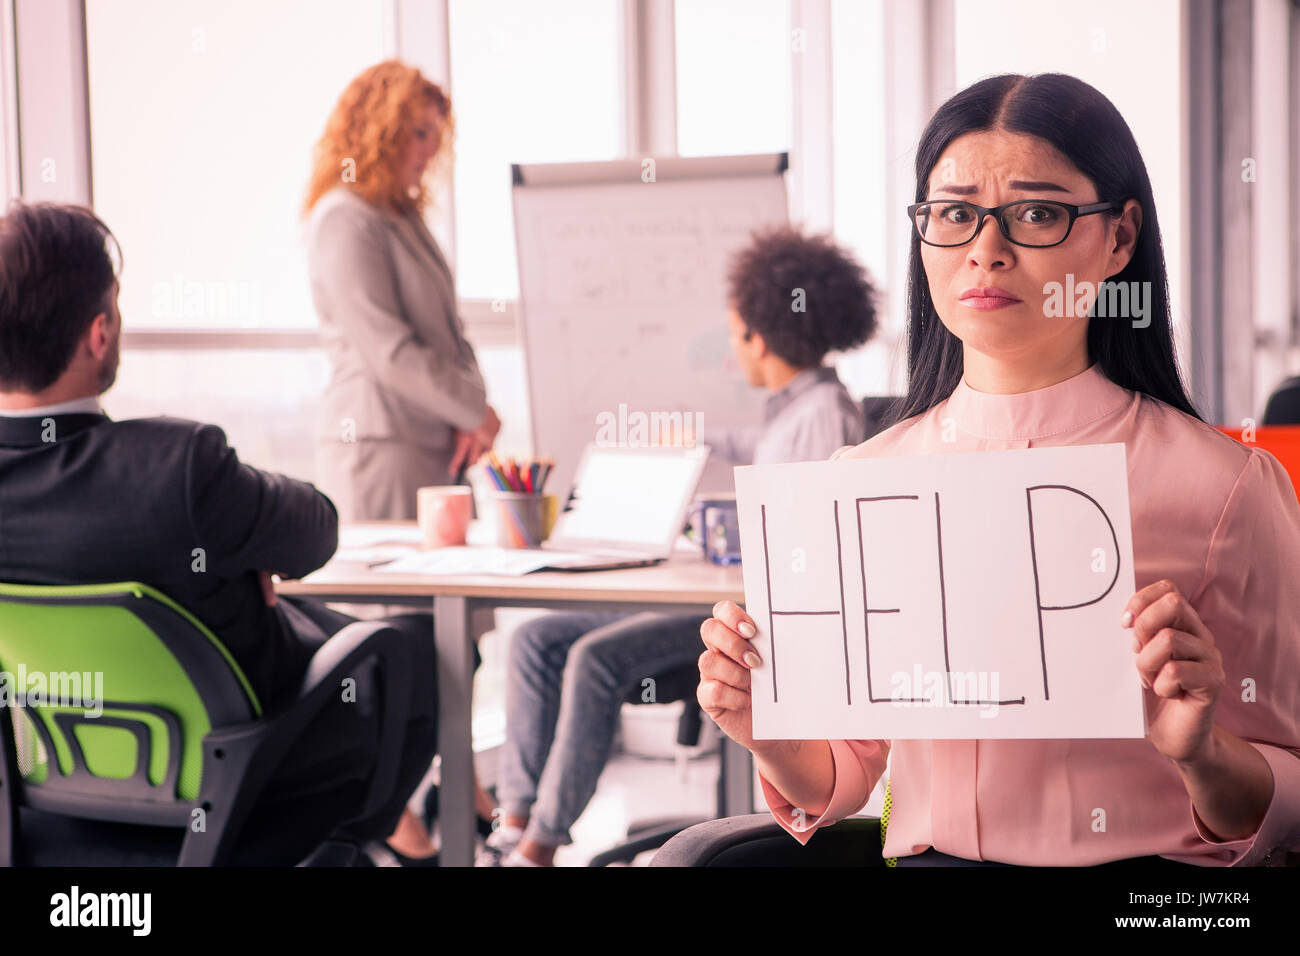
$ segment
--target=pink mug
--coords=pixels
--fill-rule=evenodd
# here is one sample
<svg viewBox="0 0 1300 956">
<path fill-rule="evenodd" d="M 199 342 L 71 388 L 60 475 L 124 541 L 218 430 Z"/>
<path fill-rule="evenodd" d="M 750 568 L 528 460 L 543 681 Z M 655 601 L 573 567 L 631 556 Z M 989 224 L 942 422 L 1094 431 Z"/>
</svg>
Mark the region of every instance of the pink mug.
<svg viewBox="0 0 1300 956">
<path fill-rule="evenodd" d="M 424 548 L 429 549 L 466 544 L 467 531 L 472 513 L 472 490 L 466 486 L 431 486 L 417 489 L 417 522 L 421 531 Z"/>
</svg>

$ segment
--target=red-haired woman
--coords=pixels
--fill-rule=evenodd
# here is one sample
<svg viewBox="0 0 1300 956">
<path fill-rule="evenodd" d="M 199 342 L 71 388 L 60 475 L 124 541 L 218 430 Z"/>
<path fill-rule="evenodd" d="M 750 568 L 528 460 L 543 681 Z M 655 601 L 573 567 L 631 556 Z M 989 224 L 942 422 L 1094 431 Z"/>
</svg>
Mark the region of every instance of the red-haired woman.
<svg viewBox="0 0 1300 956">
<path fill-rule="evenodd" d="M 430 182 L 451 156 L 453 120 L 448 96 L 415 68 L 391 59 L 367 69 L 350 83 L 339 99 L 316 146 L 313 170 L 304 205 L 311 290 L 333 372 L 323 403 L 319 437 L 318 483 L 334 500 L 342 520 L 414 519 L 418 487 L 453 483 L 462 465 L 473 462 L 495 439 L 501 423 L 487 401 L 483 378 L 458 314 L 452 273 L 421 215 L 431 202 Z"/>
</svg>

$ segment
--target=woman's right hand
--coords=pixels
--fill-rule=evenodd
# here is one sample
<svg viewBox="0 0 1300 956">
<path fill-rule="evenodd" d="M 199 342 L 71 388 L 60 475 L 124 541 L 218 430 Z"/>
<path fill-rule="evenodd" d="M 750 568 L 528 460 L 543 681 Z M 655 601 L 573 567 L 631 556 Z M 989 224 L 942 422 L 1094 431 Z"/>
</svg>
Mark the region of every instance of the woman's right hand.
<svg viewBox="0 0 1300 956">
<path fill-rule="evenodd" d="M 492 448 L 501 427 L 501 421 L 492 407 L 488 406 L 483 419 L 473 431 L 455 430 L 455 449 L 447 472 L 451 475 L 458 474 L 462 464 L 467 467 L 478 462 L 481 456 Z"/>
<path fill-rule="evenodd" d="M 491 449 L 501 429 L 501 421 L 493 408 L 488 405 L 484 418 L 474 431 L 475 436 L 486 449 Z"/>
<path fill-rule="evenodd" d="M 701 707 L 725 734 L 737 743 L 753 751 L 750 669 L 762 662 L 749 641 L 757 633 L 754 623 L 740 606 L 731 601 L 722 601 L 713 608 L 714 616 L 702 622 L 700 632 L 706 648 L 698 660 L 701 679 L 697 692 L 697 699 Z"/>
</svg>

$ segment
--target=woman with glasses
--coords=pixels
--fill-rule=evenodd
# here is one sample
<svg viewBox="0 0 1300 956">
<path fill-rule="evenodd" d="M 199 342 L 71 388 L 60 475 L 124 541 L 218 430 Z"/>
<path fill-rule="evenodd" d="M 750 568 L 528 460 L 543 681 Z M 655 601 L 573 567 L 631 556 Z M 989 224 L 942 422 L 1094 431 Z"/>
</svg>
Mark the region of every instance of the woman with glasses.
<svg viewBox="0 0 1300 956">
<path fill-rule="evenodd" d="M 932 117 L 918 146 L 916 201 L 907 211 L 913 236 L 908 285 L 908 390 L 889 429 L 831 459 L 1121 442 L 1126 446 L 1136 584 L 1117 631 L 1131 644 L 1148 714 L 1146 739 L 754 741 L 748 681 L 756 624 L 739 606 L 723 601 L 704 625 L 698 700 L 725 733 L 754 752 L 767 802 L 779 824 L 804 844 L 815 830 L 861 810 L 892 756 L 890 812 L 883 855 L 901 865 L 1281 865 L 1300 848 L 1300 508 L 1286 472 L 1271 454 L 1232 440 L 1201 420 L 1183 389 L 1172 343 L 1164 259 L 1150 181 L 1133 136 L 1115 107 L 1098 91 L 1070 75 L 992 76 L 953 96 Z"/>
</svg>

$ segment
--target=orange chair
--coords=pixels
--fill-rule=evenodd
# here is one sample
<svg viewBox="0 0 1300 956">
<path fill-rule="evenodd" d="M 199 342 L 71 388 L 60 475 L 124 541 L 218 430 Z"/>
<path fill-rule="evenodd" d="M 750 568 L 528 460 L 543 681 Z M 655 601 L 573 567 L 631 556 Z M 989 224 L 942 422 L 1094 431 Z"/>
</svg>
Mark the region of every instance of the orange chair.
<svg viewBox="0 0 1300 956">
<path fill-rule="evenodd" d="M 1254 441 L 1245 444 L 1253 444 L 1273 454 L 1288 472 L 1300 496 L 1300 425 L 1257 426 L 1254 431 Z M 1214 426 L 1236 440 L 1241 441 L 1243 428 L 1238 427 Z"/>
</svg>

